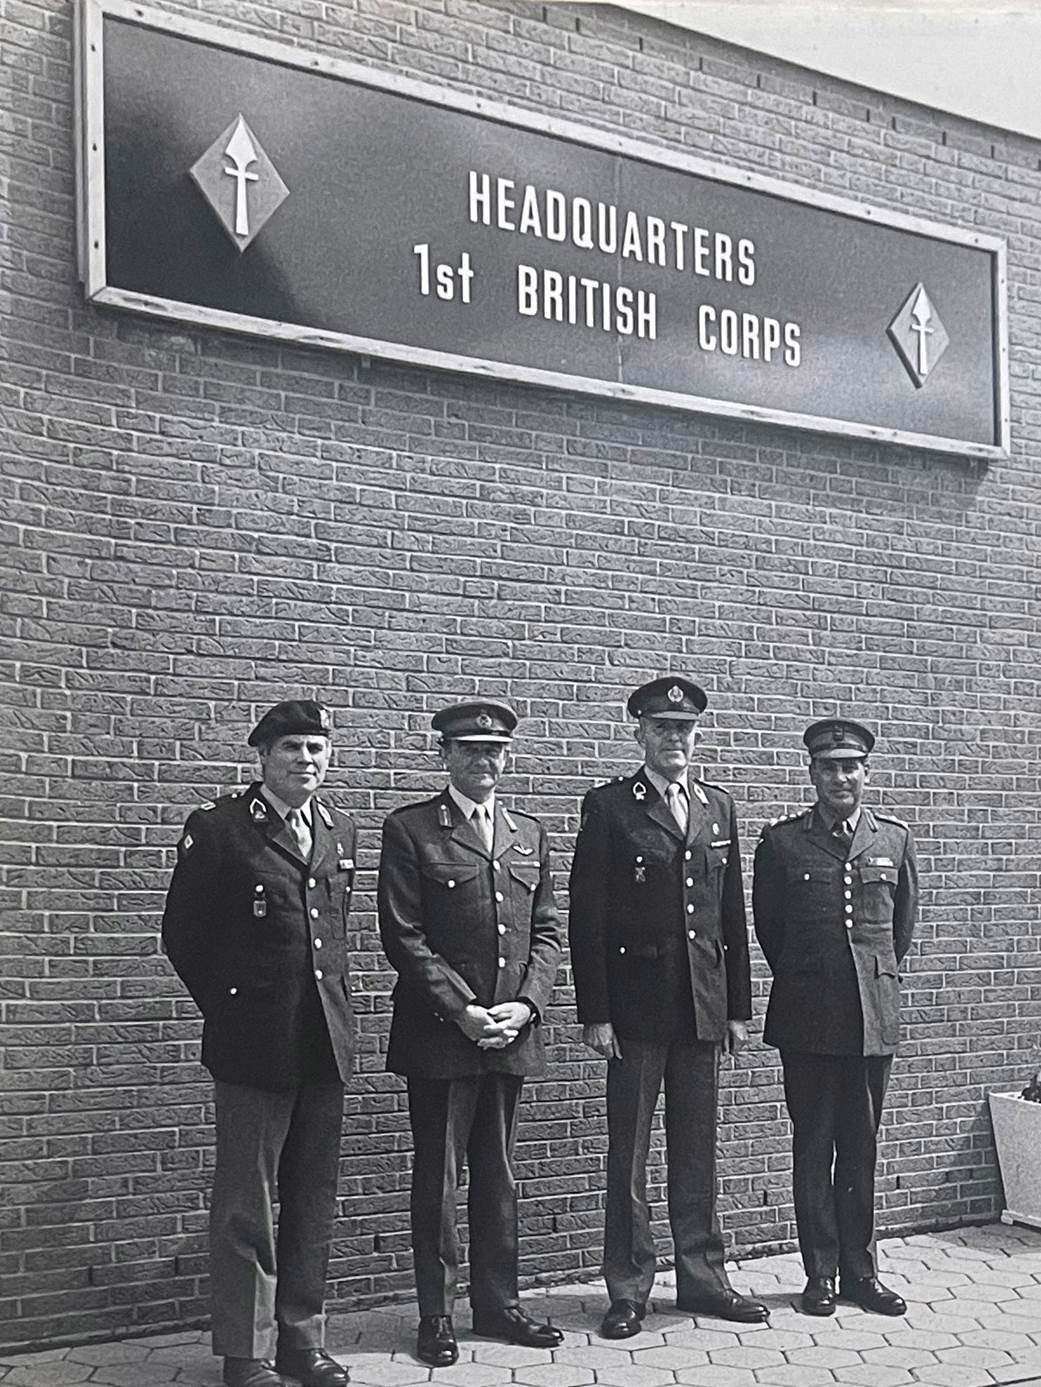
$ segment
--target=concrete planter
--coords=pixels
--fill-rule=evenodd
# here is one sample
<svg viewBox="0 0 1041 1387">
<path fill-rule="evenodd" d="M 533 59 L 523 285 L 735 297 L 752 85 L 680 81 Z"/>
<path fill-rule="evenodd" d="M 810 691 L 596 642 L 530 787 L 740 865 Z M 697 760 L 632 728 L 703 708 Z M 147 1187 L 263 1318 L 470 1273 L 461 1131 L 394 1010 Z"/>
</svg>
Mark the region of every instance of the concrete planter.
<svg viewBox="0 0 1041 1387">
<path fill-rule="evenodd" d="M 1001 1222 L 1022 1224 L 1041 1229 L 1041 1103 L 1025 1100 L 1016 1093 L 990 1093 L 988 1097 L 996 1148 L 1005 1197 L 1006 1207 L 1001 1216 Z"/>
</svg>

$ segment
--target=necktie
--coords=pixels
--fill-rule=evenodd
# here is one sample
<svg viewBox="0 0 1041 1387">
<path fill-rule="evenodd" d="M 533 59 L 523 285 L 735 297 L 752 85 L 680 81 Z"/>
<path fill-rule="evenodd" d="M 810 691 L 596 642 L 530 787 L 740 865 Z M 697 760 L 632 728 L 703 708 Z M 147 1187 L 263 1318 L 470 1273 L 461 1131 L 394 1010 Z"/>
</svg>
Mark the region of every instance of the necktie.
<svg viewBox="0 0 1041 1387">
<path fill-rule="evenodd" d="M 688 808 L 685 794 L 681 786 L 675 782 L 670 782 L 666 792 L 668 806 L 681 831 L 685 834 L 687 829 L 688 821 Z"/>
<path fill-rule="evenodd" d="M 305 862 L 310 860 L 312 848 L 312 840 L 310 831 L 302 812 L 299 808 L 292 808 L 287 815 L 287 821 L 298 846 L 301 855 Z"/>
<path fill-rule="evenodd" d="M 843 819 L 837 822 L 833 829 L 834 835 L 847 843 L 853 838 L 853 829 L 848 820 Z"/>
<path fill-rule="evenodd" d="M 488 807 L 482 804 L 477 806 L 474 812 L 474 818 L 478 832 L 485 846 L 491 852 L 493 845 L 493 826 Z"/>
</svg>

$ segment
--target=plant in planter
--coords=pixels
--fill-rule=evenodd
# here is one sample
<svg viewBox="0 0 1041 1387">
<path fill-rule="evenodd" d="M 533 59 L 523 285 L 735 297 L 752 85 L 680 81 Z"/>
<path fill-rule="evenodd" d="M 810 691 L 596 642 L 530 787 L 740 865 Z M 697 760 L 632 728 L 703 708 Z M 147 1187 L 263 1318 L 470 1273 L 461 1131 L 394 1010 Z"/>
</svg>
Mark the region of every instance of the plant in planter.
<svg viewBox="0 0 1041 1387">
<path fill-rule="evenodd" d="M 1003 1223 L 1019 1223 L 1041 1229 L 1041 1069 L 1020 1093 L 992 1093 L 988 1095 L 992 1123 L 1006 1206 L 1000 1217 Z"/>
</svg>

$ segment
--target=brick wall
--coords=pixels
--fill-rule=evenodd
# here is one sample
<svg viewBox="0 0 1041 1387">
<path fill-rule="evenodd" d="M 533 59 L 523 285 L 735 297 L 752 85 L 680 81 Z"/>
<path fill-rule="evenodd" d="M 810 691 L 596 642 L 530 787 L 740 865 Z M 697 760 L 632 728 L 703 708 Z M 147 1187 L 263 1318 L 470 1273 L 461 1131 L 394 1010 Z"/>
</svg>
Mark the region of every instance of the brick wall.
<svg viewBox="0 0 1041 1387">
<path fill-rule="evenodd" d="M 605 7 L 442 1 L 205 0 L 207 18 L 833 191 L 1009 238 L 1013 445 L 1009 460 L 989 465 L 483 382 L 156 324 L 85 306 L 75 275 L 70 6 L 62 0 L 0 0 L 0 177 L 8 215 L 0 225 L 4 736 L 0 1108 L 0 1341 L 13 1344 L 188 1322 L 205 1314 L 205 1199 L 211 1168 L 209 1084 L 197 1061 L 198 1017 L 160 952 L 156 927 L 180 822 L 194 803 L 245 780 L 244 735 L 262 706 L 299 690 L 329 702 L 339 727 L 331 796 L 359 819 L 362 848 L 355 942 L 363 987 L 361 1075 L 348 1099 L 332 1294 L 352 1306 L 408 1291 L 408 1138 L 400 1081 L 382 1073 L 390 981 L 374 931 L 373 886 L 379 824 L 387 810 L 439 783 L 426 727 L 432 707 L 478 689 L 510 697 L 527 719 L 509 788 L 548 821 L 562 880 L 584 788 L 634 763 L 622 699 L 633 683 L 668 668 L 689 670 L 711 689 L 704 772 L 734 789 L 750 845 L 761 820 L 809 797 L 797 738 L 808 717 L 849 708 L 882 725 L 870 797 L 915 822 L 925 883 L 922 927 L 907 969 L 908 1038 L 895 1071 L 882 1155 L 883 1227 L 897 1230 L 993 1216 L 1001 1203 L 984 1102 L 987 1089 L 1020 1087 L 1037 1055 L 1041 802 L 1034 768 L 1041 736 L 1035 567 L 1041 536 L 1037 471 L 1041 208 L 1037 146 Z M 605 1153 L 601 1069 L 580 1051 L 566 978 L 551 1016 L 551 1073 L 530 1088 L 520 1140 L 526 1277 L 596 1275 Z M 775 1054 L 763 1047 L 757 1039 L 725 1077 L 721 1147 L 725 1223 L 733 1249 L 752 1254 L 792 1242 L 788 1146 Z M 657 1215 L 663 1214 L 660 1139 L 651 1164 Z M 756 954 L 757 1018 L 765 1006 L 765 968 Z"/>
</svg>

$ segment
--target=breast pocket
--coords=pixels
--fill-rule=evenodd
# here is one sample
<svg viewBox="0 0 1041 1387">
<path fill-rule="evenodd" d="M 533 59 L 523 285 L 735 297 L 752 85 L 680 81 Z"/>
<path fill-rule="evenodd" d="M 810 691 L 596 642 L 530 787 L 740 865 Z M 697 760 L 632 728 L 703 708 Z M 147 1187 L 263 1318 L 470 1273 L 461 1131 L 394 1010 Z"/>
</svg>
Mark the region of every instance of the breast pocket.
<svg viewBox="0 0 1041 1387">
<path fill-rule="evenodd" d="M 862 915 L 865 920 L 871 922 L 887 922 L 892 920 L 897 876 L 897 867 L 885 867 L 865 865 L 860 868 L 860 878 L 862 894 Z"/>
<path fill-rule="evenodd" d="M 538 888 L 541 872 L 539 864 L 535 862 L 520 862 L 510 861 L 508 868 L 508 874 L 511 881 L 514 895 L 524 902 L 528 902 Z"/>
</svg>

